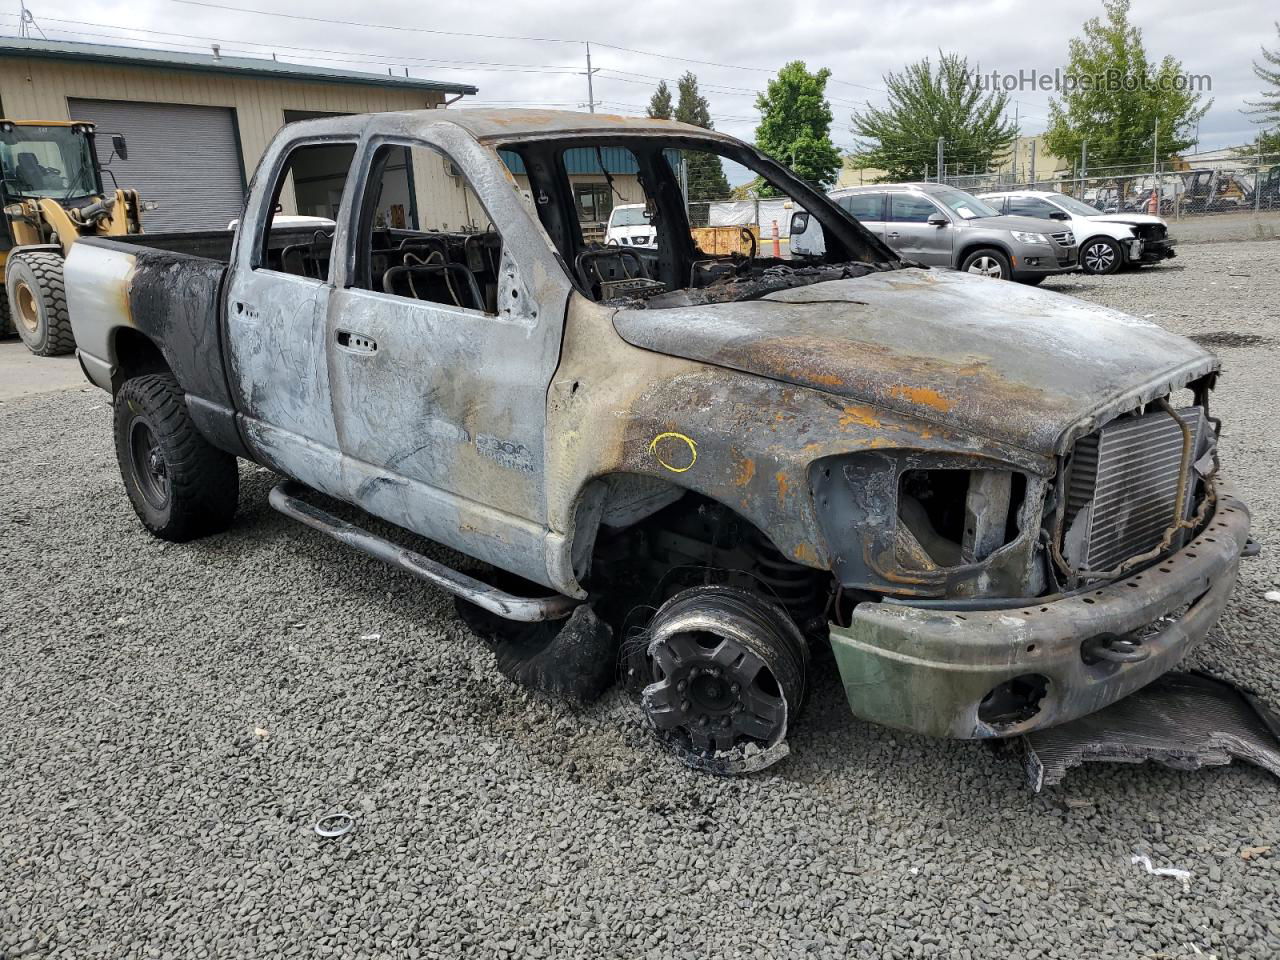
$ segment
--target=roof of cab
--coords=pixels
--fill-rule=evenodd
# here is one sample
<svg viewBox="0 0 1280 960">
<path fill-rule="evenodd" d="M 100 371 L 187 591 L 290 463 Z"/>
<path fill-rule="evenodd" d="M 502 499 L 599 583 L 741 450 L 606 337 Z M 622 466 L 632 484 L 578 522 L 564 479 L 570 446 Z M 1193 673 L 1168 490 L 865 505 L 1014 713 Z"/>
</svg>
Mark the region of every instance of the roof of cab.
<svg viewBox="0 0 1280 960">
<path fill-rule="evenodd" d="M 503 141 L 577 134 L 615 135 L 664 133 L 671 135 L 693 135 L 728 140 L 733 139 L 715 131 L 676 121 L 596 113 L 552 110 L 525 109 L 451 108 L 445 111 L 427 111 L 434 121 L 452 122 L 465 129 L 480 141 Z"/>
</svg>

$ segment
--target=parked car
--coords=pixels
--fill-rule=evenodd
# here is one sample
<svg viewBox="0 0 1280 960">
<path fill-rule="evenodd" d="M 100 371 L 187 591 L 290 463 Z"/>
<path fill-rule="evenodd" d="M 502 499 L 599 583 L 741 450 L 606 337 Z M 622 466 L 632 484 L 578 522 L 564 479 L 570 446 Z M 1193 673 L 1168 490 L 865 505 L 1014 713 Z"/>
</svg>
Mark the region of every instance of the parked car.
<svg viewBox="0 0 1280 960">
<path fill-rule="evenodd" d="M 1123 267 L 1157 263 L 1176 256 L 1176 240 L 1169 237 L 1166 221 L 1157 216 L 1138 213 L 1104 213 L 1096 207 L 1059 192 L 1022 190 L 981 194 L 981 198 L 1001 213 L 1057 220 L 1069 226 L 1079 241 L 1079 264 L 1084 273 L 1101 275 L 1112 274 Z"/>
<path fill-rule="evenodd" d="M 605 243 L 638 247 L 655 248 L 657 233 L 650 219 L 647 215 L 645 204 L 622 204 L 614 207 L 607 222 L 605 234 Z"/>
<path fill-rule="evenodd" d="M 1095 712 L 1167 672 L 1209 631 L 1226 604 L 1248 536 L 1249 512 L 1217 476 L 1219 420 L 1207 411 L 1220 363 L 1201 346 L 1150 323 L 1066 297 L 906 261 L 833 202 L 751 146 L 719 132 L 666 121 L 589 114 L 471 109 L 325 117 L 284 126 L 262 157 L 238 231 L 81 239 L 65 267 L 70 314 L 83 371 L 113 398 L 115 447 L 126 495 L 147 531 L 178 542 L 227 530 L 238 505 L 238 457 L 283 475 L 268 500 L 281 513 L 458 597 L 465 621 L 494 647 L 499 670 L 525 684 L 585 699 L 613 684 L 618 665 L 658 740 L 691 765 L 727 773 L 755 769 L 783 755 L 812 671 L 834 664 L 856 716 L 947 738 L 1009 737 Z M 693 243 L 677 168 L 665 158 L 679 150 L 735 161 L 807 211 L 826 252 L 794 261 L 761 252 L 709 255 Z M 576 228 L 565 150 L 629 150 L 645 176 L 661 252 L 588 246 Z M 1004 236 L 1044 232 L 1043 222 L 1011 217 L 984 231 L 980 201 L 916 188 L 878 193 L 911 201 L 932 231 L 985 237 L 977 248 L 1002 264 L 1060 269 L 1055 242 Z M 320 159 L 340 202 L 335 233 L 274 224 L 275 198 Z M 465 572 L 413 549 L 414 533 L 497 569 Z M 539 202 L 530 208 L 513 186 L 502 155 L 521 156 Z M 403 170 L 459 172 L 447 191 Z M 385 228 L 388 204 L 407 212 L 405 228 Z M 810 660 L 810 645 L 829 644 L 834 656 Z M 374 533 L 366 514 L 403 531 Z"/>
<path fill-rule="evenodd" d="M 1077 246 L 1072 232 L 1061 223 L 1024 217 L 1005 217 L 971 194 L 937 183 L 906 183 L 836 190 L 829 197 L 904 257 L 925 264 L 951 267 L 981 276 L 1037 284 L 1046 277 L 1075 270 L 1077 263 Z M 809 230 L 807 213 L 793 215 L 790 249 L 794 256 L 822 255 L 820 232 Z"/>
</svg>

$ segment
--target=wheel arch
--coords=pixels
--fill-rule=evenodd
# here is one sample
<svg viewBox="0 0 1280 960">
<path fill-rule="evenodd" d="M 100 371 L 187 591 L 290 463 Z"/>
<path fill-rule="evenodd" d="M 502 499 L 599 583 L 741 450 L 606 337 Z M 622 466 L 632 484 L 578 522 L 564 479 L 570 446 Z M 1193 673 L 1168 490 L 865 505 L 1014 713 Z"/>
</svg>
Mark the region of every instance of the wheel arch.
<svg viewBox="0 0 1280 960">
<path fill-rule="evenodd" d="M 591 562 L 601 527 L 611 527 L 620 532 L 633 528 L 666 508 L 687 497 L 695 497 L 722 507 L 741 522 L 748 525 L 783 555 L 782 550 L 770 535 L 754 518 L 731 502 L 712 493 L 662 476 L 623 470 L 614 470 L 596 476 L 583 483 L 577 492 L 572 512 L 573 528 L 568 532 L 562 554 L 570 567 L 563 572 L 571 574 L 573 583 L 581 583 L 589 579 Z"/>
<path fill-rule="evenodd" d="M 963 262 L 968 256 L 982 249 L 992 249 L 998 251 L 1008 259 L 1012 270 L 1014 262 L 1014 256 L 1008 247 L 1003 242 L 995 240 L 974 240 L 963 243 L 955 258 L 955 268 L 960 269 Z"/>
<path fill-rule="evenodd" d="M 110 334 L 109 349 L 112 362 L 111 389 L 113 397 L 128 380 L 139 376 L 156 373 L 173 373 L 172 368 L 161 349 L 151 337 L 135 328 L 120 326 Z"/>
</svg>

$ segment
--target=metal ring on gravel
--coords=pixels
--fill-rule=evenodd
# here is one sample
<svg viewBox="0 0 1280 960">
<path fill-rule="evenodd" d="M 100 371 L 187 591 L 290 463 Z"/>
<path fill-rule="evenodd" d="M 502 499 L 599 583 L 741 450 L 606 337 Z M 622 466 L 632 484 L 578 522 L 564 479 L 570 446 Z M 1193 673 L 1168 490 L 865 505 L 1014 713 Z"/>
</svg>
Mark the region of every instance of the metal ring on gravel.
<svg viewBox="0 0 1280 960">
<path fill-rule="evenodd" d="M 801 632 L 785 612 L 752 593 L 727 587 L 707 586 L 682 591 L 661 607 L 650 624 L 648 649 L 653 681 L 642 691 L 642 711 L 661 741 L 689 765 L 717 773 L 736 773 L 761 767 L 743 761 L 780 744 L 786 733 L 788 718 L 799 706 L 804 694 L 809 651 Z M 786 754 L 784 750 L 774 752 L 773 760 Z"/>
<path fill-rule="evenodd" d="M 348 813 L 339 811 L 322 816 L 313 826 L 314 832 L 322 838 L 338 838 L 344 836 L 353 830 L 355 825 L 355 818 Z"/>
</svg>

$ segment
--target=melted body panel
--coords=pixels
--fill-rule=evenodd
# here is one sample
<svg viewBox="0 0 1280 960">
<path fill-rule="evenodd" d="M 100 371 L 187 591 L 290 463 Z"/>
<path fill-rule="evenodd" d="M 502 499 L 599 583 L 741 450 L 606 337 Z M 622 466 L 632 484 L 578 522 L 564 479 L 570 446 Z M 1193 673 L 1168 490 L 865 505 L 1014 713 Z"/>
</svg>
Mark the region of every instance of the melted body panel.
<svg viewBox="0 0 1280 960">
<path fill-rule="evenodd" d="M 623 310 L 615 321 L 620 334 L 633 344 L 828 392 L 930 422 L 951 425 L 1044 455 L 1056 453 L 1079 432 L 1088 432 L 1112 406 L 1132 408 L 1217 368 L 1214 355 L 1152 323 L 1056 294 L 947 271 L 909 269 L 805 286 L 746 302 L 664 310 Z"/>
</svg>

